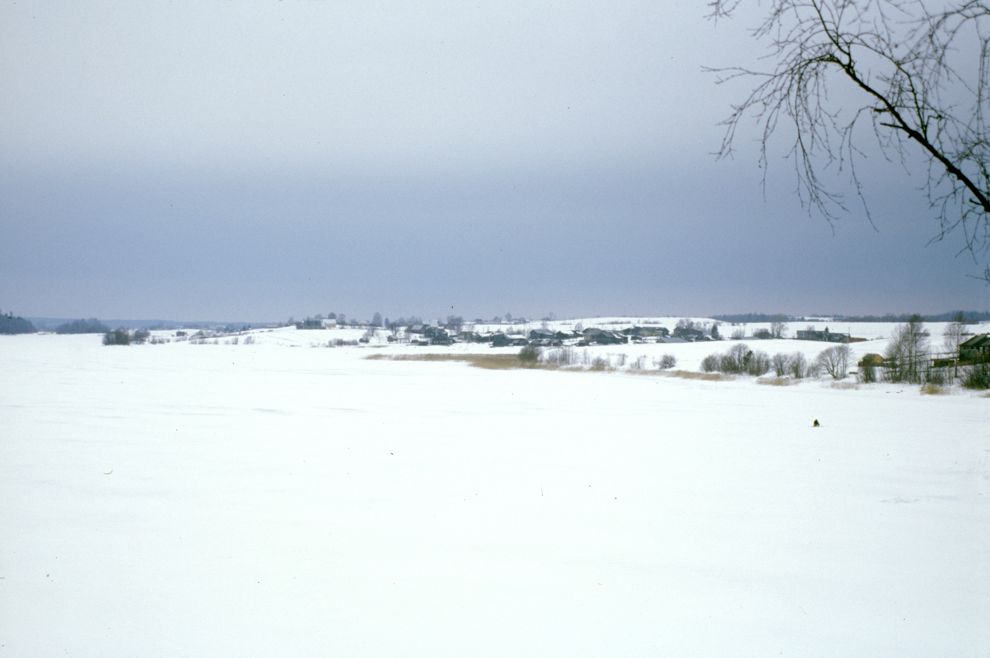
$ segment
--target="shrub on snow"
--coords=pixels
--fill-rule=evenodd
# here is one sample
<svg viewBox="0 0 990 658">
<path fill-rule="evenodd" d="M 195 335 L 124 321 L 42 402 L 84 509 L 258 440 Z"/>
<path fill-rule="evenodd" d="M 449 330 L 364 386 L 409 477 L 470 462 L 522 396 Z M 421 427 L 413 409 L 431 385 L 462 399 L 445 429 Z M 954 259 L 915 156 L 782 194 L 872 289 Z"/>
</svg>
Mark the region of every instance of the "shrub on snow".
<svg viewBox="0 0 990 658">
<path fill-rule="evenodd" d="M 990 364 L 986 363 L 981 363 L 968 368 L 965 372 L 962 383 L 964 387 L 972 389 L 986 389 L 990 388 Z"/>
<path fill-rule="evenodd" d="M 125 329 L 119 327 L 118 329 L 105 333 L 103 339 L 103 344 L 108 346 L 113 345 L 130 345 L 131 339 L 129 332 Z"/>
<path fill-rule="evenodd" d="M 529 364 L 530 365 L 538 363 L 540 359 L 540 350 L 538 347 L 531 345 L 527 345 L 521 349 L 518 355 L 519 360 L 525 364 Z"/>
</svg>

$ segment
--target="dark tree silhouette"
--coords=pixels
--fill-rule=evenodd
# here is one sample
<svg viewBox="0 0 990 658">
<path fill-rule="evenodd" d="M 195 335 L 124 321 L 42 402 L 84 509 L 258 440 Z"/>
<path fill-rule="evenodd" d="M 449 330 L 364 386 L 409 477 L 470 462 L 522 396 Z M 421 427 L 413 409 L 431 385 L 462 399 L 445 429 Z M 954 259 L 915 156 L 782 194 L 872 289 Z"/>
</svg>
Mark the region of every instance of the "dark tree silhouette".
<svg viewBox="0 0 990 658">
<path fill-rule="evenodd" d="M 904 162 L 919 152 L 928 164 L 925 186 L 930 206 L 940 225 L 932 240 L 939 240 L 951 233 L 961 232 L 963 248 L 978 259 L 990 246 L 990 133 L 987 122 L 990 106 L 990 4 L 984 1 L 866 0 L 773 0 L 761 5 L 762 19 L 752 34 L 768 46 L 768 70 L 734 67 L 709 69 L 721 83 L 742 78 L 753 82 L 751 90 L 733 109 L 724 123 L 726 129 L 719 153 L 722 158 L 731 154 L 742 119 L 754 116 L 760 129 L 760 165 L 767 165 L 767 145 L 773 135 L 787 131 L 802 202 L 822 213 L 831 223 L 837 210 L 848 211 L 842 196 L 822 180 L 824 170 L 832 167 L 848 176 L 862 201 L 863 190 L 856 166 L 865 156 L 866 142 L 860 124 L 865 124 L 887 158 Z M 733 15 L 744 0 L 710 0 L 711 16 L 718 20 Z M 854 101 L 843 104 L 835 100 L 842 85 L 852 90 Z M 990 266 L 985 266 L 983 277 L 990 283 Z"/>
<path fill-rule="evenodd" d="M 11 335 L 16 334 L 33 333 L 37 330 L 31 322 L 22 317 L 16 316 L 9 312 L 5 313 L 0 313 L 0 334 L 6 334 Z"/>
</svg>

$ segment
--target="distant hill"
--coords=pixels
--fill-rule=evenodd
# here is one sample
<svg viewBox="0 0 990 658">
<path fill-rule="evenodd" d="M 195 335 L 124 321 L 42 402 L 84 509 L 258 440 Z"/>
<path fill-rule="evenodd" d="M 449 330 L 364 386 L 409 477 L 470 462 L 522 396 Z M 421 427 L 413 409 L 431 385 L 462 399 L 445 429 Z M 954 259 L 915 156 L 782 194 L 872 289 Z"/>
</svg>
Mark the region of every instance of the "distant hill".
<svg viewBox="0 0 990 658">
<path fill-rule="evenodd" d="M 798 318 L 783 314 L 747 313 L 740 313 L 738 314 L 723 314 L 710 316 L 714 319 L 722 322 L 737 323 L 760 323 L 781 322 L 794 321 Z"/>
<path fill-rule="evenodd" d="M 55 329 L 56 333 L 61 334 L 99 334 L 108 332 L 111 328 L 94 318 L 84 319 L 75 320 L 58 325 Z"/>
<path fill-rule="evenodd" d="M 712 318 L 723 322 L 738 323 L 764 323 L 780 321 L 789 322 L 800 322 L 810 318 L 827 317 L 834 321 L 851 322 L 906 322 L 913 314 L 907 313 L 899 314 L 865 315 L 819 314 L 811 314 L 800 316 L 780 314 L 749 313 L 729 314 L 713 315 Z M 984 311 L 949 311 L 939 314 L 921 315 L 923 322 L 951 322 L 961 312 L 967 321 L 973 323 L 990 320 L 990 312 Z"/>
<path fill-rule="evenodd" d="M 974 323 L 990 320 L 990 312 L 968 311 L 951 311 L 942 313 L 926 315 L 921 313 L 921 317 L 924 322 L 952 322 L 958 314 L 962 313 L 967 322 Z M 906 322 L 914 314 L 906 313 L 902 314 L 868 315 L 856 316 L 837 315 L 833 316 L 836 321 L 851 322 Z"/>
<path fill-rule="evenodd" d="M 155 319 L 107 319 L 99 321 L 102 325 L 112 328 L 145 329 L 152 330 L 170 330 L 183 328 L 200 329 L 209 329 L 229 327 L 267 327 L 276 325 L 269 322 L 262 323 L 258 322 L 253 323 L 239 322 L 205 321 L 178 321 Z M 41 331 L 58 331 L 60 327 L 79 322 L 90 322 L 72 318 L 42 317 L 32 317 L 28 319 Z"/>
</svg>

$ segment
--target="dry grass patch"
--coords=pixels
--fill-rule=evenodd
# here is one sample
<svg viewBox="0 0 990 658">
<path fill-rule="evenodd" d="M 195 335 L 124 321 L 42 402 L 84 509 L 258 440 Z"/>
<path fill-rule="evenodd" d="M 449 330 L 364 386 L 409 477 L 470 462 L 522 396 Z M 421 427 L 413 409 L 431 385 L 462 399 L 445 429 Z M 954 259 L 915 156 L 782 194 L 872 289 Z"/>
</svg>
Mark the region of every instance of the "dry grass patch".
<svg viewBox="0 0 990 658">
<path fill-rule="evenodd" d="M 664 371 L 657 373 L 665 376 L 674 377 L 691 380 L 712 381 L 722 381 L 733 380 L 732 376 L 721 373 L 713 372 L 703 372 L 680 370 Z"/>
<path fill-rule="evenodd" d="M 471 355 L 467 362 L 473 367 L 488 369 L 555 369 L 555 367 L 547 366 L 543 364 L 524 361 L 520 360 L 518 356 L 509 354 L 499 354 L 497 355 Z"/>
<path fill-rule="evenodd" d="M 412 354 L 392 355 L 380 354 L 370 355 L 366 358 L 370 360 L 410 361 L 431 362 L 461 362 L 466 363 L 473 367 L 502 370 L 507 369 L 556 369 L 555 367 L 524 362 L 515 354 L 441 354 L 431 353 L 429 354 Z"/>
<path fill-rule="evenodd" d="M 645 369 L 641 370 L 633 369 L 629 369 L 622 371 L 625 374 L 636 376 L 670 376 L 671 373 L 657 369 Z"/>
<path fill-rule="evenodd" d="M 934 383 L 926 383 L 920 388 L 920 393 L 924 395 L 943 395 L 948 394 L 949 390 L 945 387 Z"/>
<path fill-rule="evenodd" d="M 371 360 L 436 362 L 462 362 L 474 367 L 496 370 L 520 369 L 561 371 L 568 372 L 604 372 L 609 373 L 618 371 L 602 358 L 596 359 L 587 367 L 564 367 L 555 363 L 534 362 L 523 362 L 516 354 L 448 354 L 429 353 L 425 354 L 401 354 L 397 355 L 379 354 L 370 355 L 364 358 Z M 652 375 L 702 381 L 726 381 L 735 379 L 732 375 L 681 370 L 641 370 L 629 369 L 621 372 L 634 375 Z"/>
<path fill-rule="evenodd" d="M 799 381 L 786 377 L 774 377 L 770 378 L 761 378 L 757 379 L 757 383 L 761 385 L 776 386 L 789 386 L 797 384 Z"/>
<path fill-rule="evenodd" d="M 462 361 L 466 360 L 467 355 L 441 354 L 431 354 L 402 354 L 398 355 L 390 354 L 375 354 L 364 357 L 368 360 L 412 361 Z"/>
<path fill-rule="evenodd" d="M 858 390 L 859 386 L 857 383 L 851 382 L 834 382 L 831 384 L 831 388 L 841 390 Z"/>
</svg>

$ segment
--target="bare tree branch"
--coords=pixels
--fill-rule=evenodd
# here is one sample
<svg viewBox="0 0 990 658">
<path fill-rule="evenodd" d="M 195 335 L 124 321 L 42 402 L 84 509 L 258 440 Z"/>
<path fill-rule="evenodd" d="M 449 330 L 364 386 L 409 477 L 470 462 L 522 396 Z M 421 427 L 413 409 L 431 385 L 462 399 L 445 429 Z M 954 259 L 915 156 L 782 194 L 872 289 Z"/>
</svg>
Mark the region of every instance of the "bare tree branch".
<svg viewBox="0 0 990 658">
<path fill-rule="evenodd" d="M 824 183 L 821 173 L 834 167 L 849 178 L 872 223 L 856 164 L 867 156 L 860 124 L 868 124 L 884 157 L 906 163 L 914 153 L 921 153 L 929 162 L 925 186 L 931 210 L 939 222 L 934 241 L 955 233 L 961 233 L 963 248 L 976 258 L 990 249 L 990 135 L 987 114 L 990 110 L 990 5 L 984 0 L 948 0 L 938 12 L 928 9 L 924 0 L 771 0 L 752 35 L 768 45 L 769 71 L 737 67 L 708 69 L 720 84 L 750 79 L 754 86 L 723 122 L 724 131 L 718 157 L 731 157 L 741 121 L 752 116 L 759 125 L 760 151 L 758 157 L 765 181 L 770 139 L 785 132 L 792 140 L 788 153 L 794 162 L 800 200 L 832 222 L 839 212 L 849 212 L 841 195 Z M 708 7 L 713 21 L 735 17 L 743 0 L 710 0 Z M 844 80 L 860 93 L 861 102 L 845 105 L 831 101 L 828 93 Z M 983 277 L 990 283 L 990 265 Z"/>
</svg>

